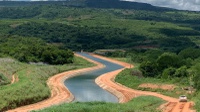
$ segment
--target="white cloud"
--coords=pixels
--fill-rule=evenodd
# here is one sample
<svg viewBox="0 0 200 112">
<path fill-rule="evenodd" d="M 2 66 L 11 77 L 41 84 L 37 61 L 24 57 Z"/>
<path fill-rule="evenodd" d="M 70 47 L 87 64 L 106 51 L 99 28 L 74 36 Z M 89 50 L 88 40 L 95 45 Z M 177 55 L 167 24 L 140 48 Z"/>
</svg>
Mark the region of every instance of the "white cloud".
<svg viewBox="0 0 200 112">
<path fill-rule="evenodd" d="M 200 0 L 125 0 L 128 1 L 133 1 L 138 2 L 149 3 L 156 6 L 168 7 L 182 10 L 187 10 L 200 11 Z"/>
</svg>

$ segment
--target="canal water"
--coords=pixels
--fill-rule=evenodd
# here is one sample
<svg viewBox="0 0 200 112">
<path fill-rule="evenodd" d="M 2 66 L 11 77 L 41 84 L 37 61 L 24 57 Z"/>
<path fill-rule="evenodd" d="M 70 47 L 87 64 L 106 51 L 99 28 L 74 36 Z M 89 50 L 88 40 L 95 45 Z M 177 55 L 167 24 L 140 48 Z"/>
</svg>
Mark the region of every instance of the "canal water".
<svg viewBox="0 0 200 112">
<path fill-rule="evenodd" d="M 85 73 L 81 75 L 73 77 L 69 79 L 65 80 L 64 84 L 70 91 L 74 96 L 75 98 L 74 102 L 85 102 L 96 101 L 113 102 L 118 102 L 118 98 L 112 94 L 101 88 L 95 83 L 95 79 L 99 76 L 105 73 L 116 70 L 124 67 L 121 66 L 110 62 L 97 58 L 96 58 L 86 53 L 77 53 L 83 56 L 91 59 L 101 63 L 105 65 L 106 67 L 99 70 L 93 71 L 94 72 Z"/>
</svg>

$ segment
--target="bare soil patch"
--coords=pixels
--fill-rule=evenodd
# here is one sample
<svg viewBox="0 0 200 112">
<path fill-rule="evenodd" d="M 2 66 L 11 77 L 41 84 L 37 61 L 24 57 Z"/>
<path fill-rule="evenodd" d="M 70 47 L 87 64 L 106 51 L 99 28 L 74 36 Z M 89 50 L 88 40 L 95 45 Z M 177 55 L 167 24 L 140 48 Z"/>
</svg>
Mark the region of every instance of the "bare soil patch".
<svg viewBox="0 0 200 112">
<path fill-rule="evenodd" d="M 167 90 L 171 91 L 175 89 L 177 87 L 175 85 L 171 84 L 155 84 L 149 83 L 145 83 L 138 86 L 140 88 L 144 88 L 157 89 Z"/>
<path fill-rule="evenodd" d="M 13 84 L 19 81 L 19 79 L 17 75 L 15 74 L 13 74 L 12 77 L 11 84 Z"/>
</svg>

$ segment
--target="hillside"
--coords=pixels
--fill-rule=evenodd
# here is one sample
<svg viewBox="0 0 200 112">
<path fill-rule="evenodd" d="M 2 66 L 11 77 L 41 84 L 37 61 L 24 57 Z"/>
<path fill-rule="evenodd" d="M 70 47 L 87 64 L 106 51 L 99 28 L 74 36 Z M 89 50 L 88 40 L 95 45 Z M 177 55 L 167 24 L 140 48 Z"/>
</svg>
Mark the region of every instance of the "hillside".
<svg viewBox="0 0 200 112">
<path fill-rule="evenodd" d="M 1 7 L 0 13 L 0 17 L 2 22 L 0 28 L 3 35 L 10 35 L 8 36 L 17 35 L 27 37 L 33 37 L 40 38 L 49 43 L 55 43 L 61 45 L 61 42 L 64 48 L 68 48 L 72 50 L 80 50 L 82 49 L 90 51 L 94 51 L 95 49 L 116 48 L 126 49 L 129 48 L 147 47 L 160 48 L 167 51 L 179 52 L 181 50 L 188 47 L 193 47 L 198 46 L 200 42 L 197 37 L 200 33 L 199 27 L 198 23 L 200 22 L 198 18 L 200 17 L 198 12 L 178 11 L 167 10 L 165 11 L 159 10 L 153 11 L 130 9 L 115 9 L 111 8 L 105 9 L 100 8 L 96 5 L 92 5 L 93 7 L 97 7 L 99 8 L 69 7 L 61 5 L 37 5 L 33 6 L 7 7 Z"/>
<path fill-rule="evenodd" d="M 130 79 L 127 85 L 134 83 L 131 79 L 135 75 L 130 73 L 137 73 L 145 79 L 151 82 L 155 80 L 162 83 L 172 83 L 176 82 L 177 86 L 183 85 L 184 87 L 193 86 L 197 91 L 189 96 L 198 104 L 200 104 L 198 99 L 199 93 L 199 71 L 200 53 L 199 49 L 200 43 L 200 12 L 181 11 L 177 10 L 153 6 L 149 4 L 141 3 L 112 0 L 72 0 L 68 1 L 26 2 L 5 1 L 0 3 L 0 58 L 11 61 L 8 67 L 0 68 L 0 93 L 10 94 L 15 85 L 9 85 L 13 74 L 18 73 L 20 80 L 26 80 L 30 77 L 34 84 L 38 82 L 38 86 L 42 81 L 42 87 L 46 88 L 42 93 L 35 96 L 32 94 L 25 99 L 21 95 L 19 99 L 17 95 L 7 100 L 10 96 L 2 98 L 6 102 L 0 103 L 0 110 L 6 110 L 21 105 L 30 104 L 45 99 L 50 95 L 45 83 L 48 78 L 54 74 L 66 70 L 75 69 L 80 66 L 85 67 L 84 62 L 80 65 L 75 59 L 72 51 L 94 51 L 100 49 L 108 49 L 115 52 L 106 52 L 106 56 L 118 57 L 130 62 L 139 63 L 137 70 L 131 69 L 123 72 Z M 29 89 L 34 88 L 33 85 L 27 86 L 28 80 L 23 83 L 19 82 L 16 86 L 20 90 L 24 87 Z M 45 76 L 41 76 L 37 69 L 41 72 L 44 71 Z M 12 67 L 13 69 L 10 73 L 5 72 Z M 124 82 L 127 80 L 124 76 L 120 81 Z M 35 93 L 42 88 L 35 88 Z M 13 94 L 19 91 L 15 88 Z M 42 62 L 42 66 L 36 65 Z M 72 68 L 69 67 L 74 64 L 76 65 Z M 35 65 L 28 64 L 33 62 Z M 25 74 L 34 74 L 27 76 Z M 3 67 L 5 63 L 1 63 Z M 161 89 L 157 91 L 163 92 Z M 116 51 L 112 49 L 118 49 Z M 23 66 L 17 66 L 18 64 Z M 66 65 L 66 69 L 63 69 Z M 11 86 L 11 89 L 7 88 Z M 28 91 L 24 92 L 28 94 Z M 22 68 L 26 66 L 27 68 Z M 51 70 L 56 70 L 51 72 Z M 34 73 L 29 73 L 31 71 Z"/>
<path fill-rule="evenodd" d="M 146 3 L 131 2 L 116 0 L 66 0 L 56 1 L 52 0 L 48 1 L 7 1 L 5 0 L 0 2 L 0 6 L 24 6 L 41 5 L 59 5 L 75 7 L 81 7 L 98 8 L 109 8 L 126 9 L 144 10 L 165 11 L 168 10 L 174 10 L 169 8 L 156 7 Z"/>
</svg>

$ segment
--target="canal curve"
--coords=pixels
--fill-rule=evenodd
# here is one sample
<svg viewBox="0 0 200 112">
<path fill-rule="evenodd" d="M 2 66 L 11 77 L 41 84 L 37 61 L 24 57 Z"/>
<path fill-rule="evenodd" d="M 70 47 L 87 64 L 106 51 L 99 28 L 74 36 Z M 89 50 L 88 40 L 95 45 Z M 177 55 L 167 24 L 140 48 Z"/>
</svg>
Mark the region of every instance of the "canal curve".
<svg viewBox="0 0 200 112">
<path fill-rule="evenodd" d="M 69 89 L 69 91 L 73 94 L 75 98 L 74 102 L 86 102 L 95 101 L 112 102 L 118 102 L 118 98 L 112 94 L 105 90 L 101 88 L 95 83 L 95 79 L 99 76 L 108 72 L 109 72 L 123 68 L 123 66 L 109 62 L 109 61 L 104 60 L 94 57 L 87 53 L 76 53 L 78 54 L 95 61 L 102 63 L 105 67 L 101 69 L 86 73 L 83 74 L 78 76 L 73 77 L 64 81 L 65 86 Z"/>
</svg>

